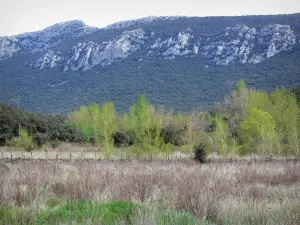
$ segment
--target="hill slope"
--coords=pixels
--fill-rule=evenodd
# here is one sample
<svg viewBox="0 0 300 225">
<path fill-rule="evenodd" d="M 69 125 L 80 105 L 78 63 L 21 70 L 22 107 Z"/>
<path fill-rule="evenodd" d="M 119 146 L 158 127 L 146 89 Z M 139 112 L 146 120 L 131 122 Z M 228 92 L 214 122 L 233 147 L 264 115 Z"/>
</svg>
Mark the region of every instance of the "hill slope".
<svg viewBox="0 0 300 225">
<path fill-rule="evenodd" d="M 240 79 L 247 79 L 249 86 L 271 90 L 282 85 L 289 87 L 300 84 L 300 13 L 290 15 L 227 17 L 149 17 L 138 20 L 120 22 L 101 29 L 87 26 L 82 21 L 72 21 L 60 23 L 41 31 L 0 38 L 0 100 L 12 104 L 13 97 L 20 96 L 21 107 L 28 110 L 45 113 L 63 114 L 84 104 L 99 103 L 106 101 L 114 101 L 119 111 L 126 111 L 141 93 L 145 93 L 152 103 L 177 110 L 186 111 L 200 107 L 205 109 L 219 101 L 232 90 L 236 81 Z"/>
</svg>

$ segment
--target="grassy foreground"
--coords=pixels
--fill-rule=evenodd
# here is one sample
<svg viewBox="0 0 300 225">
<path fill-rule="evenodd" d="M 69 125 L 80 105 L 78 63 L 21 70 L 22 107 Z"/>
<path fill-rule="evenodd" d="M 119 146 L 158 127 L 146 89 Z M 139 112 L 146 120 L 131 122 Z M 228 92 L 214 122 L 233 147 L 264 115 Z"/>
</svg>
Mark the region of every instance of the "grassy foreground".
<svg viewBox="0 0 300 225">
<path fill-rule="evenodd" d="M 300 223 L 300 163 L 284 162 L 256 163 L 214 163 L 201 165 L 190 161 L 176 163 L 158 162 L 133 162 L 106 162 L 98 163 L 76 162 L 72 163 L 38 162 L 22 162 L 15 164 L 0 164 L 0 224 L 163 224 L 277 224 L 295 225 Z"/>
</svg>

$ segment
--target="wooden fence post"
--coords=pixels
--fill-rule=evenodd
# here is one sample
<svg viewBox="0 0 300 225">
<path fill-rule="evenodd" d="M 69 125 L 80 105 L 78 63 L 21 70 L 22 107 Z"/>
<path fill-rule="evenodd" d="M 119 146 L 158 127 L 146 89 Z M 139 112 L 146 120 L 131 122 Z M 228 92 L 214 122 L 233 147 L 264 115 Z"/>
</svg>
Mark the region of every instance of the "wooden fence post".
<svg viewBox="0 0 300 225">
<path fill-rule="evenodd" d="M 72 161 L 72 153 L 70 153 L 70 164 Z"/>
<path fill-rule="evenodd" d="M 13 160 L 12 152 L 11 150 L 11 164 Z"/>
</svg>

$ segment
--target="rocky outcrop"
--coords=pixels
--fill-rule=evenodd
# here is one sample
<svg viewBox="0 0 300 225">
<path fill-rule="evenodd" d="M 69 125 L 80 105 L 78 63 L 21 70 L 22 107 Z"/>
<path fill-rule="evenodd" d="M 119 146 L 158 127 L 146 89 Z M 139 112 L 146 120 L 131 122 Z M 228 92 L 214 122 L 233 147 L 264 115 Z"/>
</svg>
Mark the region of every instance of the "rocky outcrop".
<svg viewBox="0 0 300 225">
<path fill-rule="evenodd" d="M 196 38 L 191 28 L 178 32 L 175 36 L 164 39 L 158 36 L 153 32 L 148 34 L 142 29 L 138 29 L 123 32 L 121 36 L 115 38 L 107 42 L 99 43 L 95 42 L 79 43 L 75 46 L 67 53 L 68 57 L 65 60 L 60 56 L 53 52 L 48 52 L 42 57 L 38 61 L 35 65 L 41 69 L 51 67 L 62 66 L 64 71 L 77 71 L 79 70 L 86 71 L 98 66 L 105 67 L 120 59 L 124 59 L 138 50 L 142 48 L 148 49 L 148 55 L 153 55 L 163 60 L 172 60 L 179 56 L 192 57 L 198 55 L 203 57 L 207 60 L 209 64 L 221 65 L 225 66 L 234 63 L 239 63 L 243 64 L 248 63 L 259 63 L 281 52 L 292 49 L 296 42 L 296 38 L 289 26 L 275 24 L 259 28 L 252 28 L 242 25 L 237 25 L 232 27 L 228 27 L 221 33 L 211 37 L 206 38 L 200 37 Z M 153 38 L 151 43 L 150 38 Z"/>
<path fill-rule="evenodd" d="M 269 58 L 283 51 L 287 51 L 292 49 L 296 42 L 296 38 L 293 32 L 288 25 L 283 25 L 275 24 L 273 25 L 269 25 L 265 27 L 263 27 L 256 37 L 257 39 L 257 45 L 264 49 L 265 50 L 261 53 L 254 53 L 252 57 L 249 61 L 251 63 L 259 63 L 263 61 L 264 59 Z"/>
<path fill-rule="evenodd" d="M 247 26 L 241 25 L 226 28 L 223 33 L 205 39 L 200 37 L 197 41 L 193 36 L 191 29 L 189 33 L 180 32 L 176 37 L 169 38 L 165 40 L 158 38 L 151 47 L 151 49 L 160 49 L 164 51 L 157 54 L 165 57 L 162 59 L 173 59 L 178 56 L 189 55 L 189 56 L 196 55 L 202 55 L 209 63 L 217 65 L 228 65 L 231 63 L 259 63 L 283 51 L 291 50 L 296 42 L 296 38 L 293 32 L 288 25 L 283 25 L 275 24 L 262 27 L 261 29 L 251 28 Z M 193 45 L 189 44 L 192 42 L 197 42 Z"/>
<path fill-rule="evenodd" d="M 224 33 L 221 34 L 213 38 L 212 42 L 210 38 L 205 40 L 201 49 L 200 52 L 204 57 L 212 63 L 218 65 L 227 65 L 234 62 L 246 63 L 249 55 L 254 46 L 254 42 L 256 33 L 256 29 L 241 25 L 238 25 L 234 27 L 229 27 L 225 29 Z"/>
<path fill-rule="evenodd" d="M 172 60 L 178 57 L 184 57 L 188 58 L 197 56 L 202 57 L 206 60 L 206 66 L 218 65 L 224 66 L 236 63 L 244 64 L 246 63 L 257 64 L 284 51 L 288 51 L 292 49 L 297 42 L 296 37 L 289 25 L 273 24 L 260 27 L 251 27 L 244 25 L 236 25 L 225 28 L 222 32 L 216 33 L 206 36 L 190 28 L 180 30 L 172 35 L 159 32 L 149 29 L 135 28 L 125 31 L 117 36 L 113 36 L 115 33 L 109 30 L 132 27 L 150 23 L 161 20 L 169 20 L 184 19 L 184 17 L 148 17 L 137 20 L 125 21 L 113 24 L 101 29 L 90 27 L 86 25 L 81 21 L 71 21 L 57 24 L 41 31 L 23 34 L 10 37 L 4 37 L 0 38 L 0 60 L 4 60 L 20 53 L 33 53 L 43 52 L 43 56 L 39 58 L 36 62 L 29 62 L 26 64 L 41 69 L 59 67 L 64 71 L 84 71 L 92 69 L 96 67 L 105 67 L 119 60 L 124 59 L 142 49 L 144 55 L 138 55 L 139 60 L 146 56 L 150 57 L 155 57 L 162 60 Z M 100 30 L 103 32 L 111 32 L 106 41 L 99 41 L 95 38 L 86 42 L 84 38 L 70 49 L 57 49 L 58 44 L 70 38 L 82 36 Z"/>
<path fill-rule="evenodd" d="M 11 57 L 17 53 L 33 53 L 42 52 L 47 50 L 57 45 L 61 42 L 69 38 L 73 37 L 82 36 L 98 30 L 97 28 L 90 27 L 84 24 L 82 21 L 75 20 L 73 21 L 64 22 L 56 24 L 41 31 L 26 33 L 10 37 L 4 37 L 0 38 L 0 61 Z"/>
<path fill-rule="evenodd" d="M 115 61 L 119 59 L 124 59 L 136 51 L 141 48 L 147 38 L 144 31 L 141 29 L 135 29 L 137 30 L 127 31 L 123 32 L 120 36 L 108 42 L 98 43 L 95 42 L 79 43 L 75 46 L 67 53 L 65 53 L 68 57 L 64 59 L 56 54 L 48 52 L 37 61 L 42 63 L 38 63 L 39 68 L 62 66 L 64 71 L 76 71 L 80 70 L 85 71 L 89 70 L 97 66 L 106 66 L 111 64 Z M 60 64 L 56 63 L 60 61 Z"/>
<path fill-rule="evenodd" d="M 191 34 L 187 32 L 179 32 L 177 36 L 175 37 L 171 37 L 163 41 L 159 37 L 151 47 L 151 49 L 158 49 L 162 52 L 157 54 L 161 56 L 162 56 L 163 59 L 173 59 L 177 56 L 181 56 L 191 54 L 193 50 L 189 50 L 190 39 L 193 38 L 192 34 Z"/>
<path fill-rule="evenodd" d="M 56 52 L 49 50 L 44 56 L 37 60 L 37 61 L 34 66 L 36 68 L 42 69 L 47 68 L 52 68 L 56 67 L 61 63 L 63 62 L 64 58 L 65 57 L 61 56 L 61 52 Z"/>
</svg>

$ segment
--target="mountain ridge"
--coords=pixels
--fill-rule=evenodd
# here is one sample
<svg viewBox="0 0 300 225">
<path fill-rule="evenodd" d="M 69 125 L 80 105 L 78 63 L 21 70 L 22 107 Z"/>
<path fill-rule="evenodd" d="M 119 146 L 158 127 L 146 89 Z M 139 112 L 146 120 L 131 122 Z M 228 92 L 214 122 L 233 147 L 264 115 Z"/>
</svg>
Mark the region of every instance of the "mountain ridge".
<svg viewBox="0 0 300 225">
<path fill-rule="evenodd" d="M 8 40 L 0 36 L 0 79 L 2 80 L 0 101 L 7 101 L 17 94 L 31 97 L 30 101 L 23 103 L 24 108 L 40 112 L 62 113 L 77 108 L 81 105 L 112 100 L 123 110 L 141 93 L 146 92 L 154 104 L 158 105 L 162 104 L 177 110 L 189 110 L 200 106 L 211 105 L 220 100 L 233 89 L 235 80 L 244 78 L 249 80 L 249 84 L 255 87 L 261 87 L 270 90 L 282 85 L 298 85 L 299 79 L 299 54 L 300 14 L 285 15 L 224 17 L 146 17 L 138 20 L 122 21 L 103 28 L 88 27 L 84 22 L 76 20 L 53 25 L 39 32 L 22 34 L 18 36 L 19 42 L 14 40 L 7 44 Z M 42 89 L 46 90 L 49 95 L 56 98 L 63 97 L 66 101 L 59 100 L 53 103 L 49 98 L 42 93 Z M 211 81 L 218 78 L 215 93 L 207 89 L 209 85 L 214 85 Z M 123 104 L 117 97 L 126 93 Z M 137 86 L 137 91 L 129 86 L 133 83 Z M 167 80 L 171 85 L 165 85 L 161 80 Z M 180 98 L 175 97 L 172 93 L 177 91 Z M 199 94 L 188 88 L 199 89 Z M 187 108 L 180 102 L 187 102 Z M 200 97 L 206 93 L 209 97 Z M 98 84 L 98 88 L 94 87 L 94 83 Z M 24 83 L 27 87 L 20 88 Z M 115 84 L 119 81 L 124 83 Z M 227 83 L 224 88 L 223 82 Z M 172 79 L 177 80 L 175 84 Z M 66 108 L 61 107 L 65 104 Z"/>
</svg>

